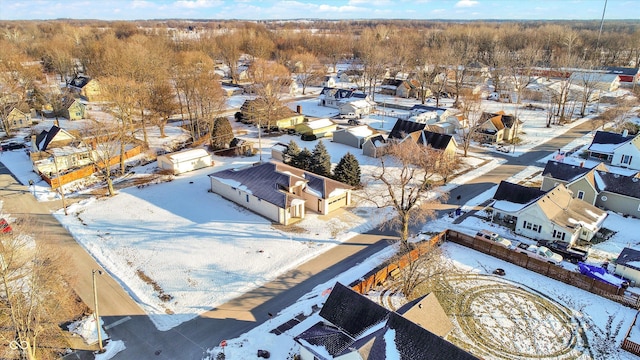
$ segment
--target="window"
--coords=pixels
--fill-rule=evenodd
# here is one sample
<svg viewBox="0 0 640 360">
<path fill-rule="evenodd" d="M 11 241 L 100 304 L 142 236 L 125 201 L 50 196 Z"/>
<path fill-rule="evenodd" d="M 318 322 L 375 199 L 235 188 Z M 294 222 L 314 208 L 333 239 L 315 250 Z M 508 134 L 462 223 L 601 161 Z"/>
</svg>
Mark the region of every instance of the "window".
<svg viewBox="0 0 640 360">
<path fill-rule="evenodd" d="M 246 197 L 246 201 L 248 204 L 249 200 L 249 196 L 247 193 Z"/>
<path fill-rule="evenodd" d="M 584 191 L 579 190 L 578 193 L 577 198 L 582 200 L 583 198 L 584 200 L 584 195 L 585 195 Z"/>
<path fill-rule="evenodd" d="M 602 202 L 603 201 L 607 201 L 607 197 L 608 196 L 604 195 L 602 196 L 601 197 Z"/>
<path fill-rule="evenodd" d="M 623 164 L 627 164 L 627 165 L 631 164 L 632 158 L 632 156 L 630 155 L 622 155 L 621 163 Z"/>
<path fill-rule="evenodd" d="M 557 239 L 562 239 L 563 241 L 565 234 L 564 236 L 564 232 L 554 230 L 553 233 L 553 237 Z"/>
</svg>

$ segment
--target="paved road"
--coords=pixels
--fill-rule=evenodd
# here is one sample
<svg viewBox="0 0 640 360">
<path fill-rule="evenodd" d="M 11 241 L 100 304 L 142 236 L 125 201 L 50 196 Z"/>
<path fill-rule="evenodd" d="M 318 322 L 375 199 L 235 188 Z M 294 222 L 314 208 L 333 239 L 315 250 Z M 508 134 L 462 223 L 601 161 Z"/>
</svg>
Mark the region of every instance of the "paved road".
<svg viewBox="0 0 640 360">
<path fill-rule="evenodd" d="M 214 346 L 224 339 L 234 338 L 267 320 L 269 312 L 275 313 L 292 304 L 300 297 L 318 285 L 346 271 L 388 245 L 393 237 L 376 230 L 353 238 L 267 284 L 166 332 L 157 331 L 149 319 L 124 291 L 108 276 L 100 277 L 107 285 L 99 284 L 100 288 L 107 287 L 109 291 L 101 291 L 99 296 L 101 313 L 109 330 L 109 335 L 115 340 L 123 340 L 127 348 L 113 359 L 201 359 L 207 348 Z M 17 201 L 5 201 L 7 212 L 27 214 L 33 214 L 41 221 L 70 256 L 82 281 L 77 285 L 78 293 L 91 308 L 93 303 L 90 280 L 91 270 L 99 266 L 69 235 L 49 213 L 47 207 L 37 203 L 24 187 L 12 183 L 13 179 L 7 180 L 6 169 L 0 179 L 2 197 L 21 199 Z M 562 147 L 574 139 L 589 132 L 592 128 L 588 123 L 584 123 L 517 158 L 505 157 L 507 163 L 451 191 L 448 203 L 451 209 L 477 196 L 501 181 L 520 171 L 526 166 Z M 23 201 L 24 205 L 14 205 Z"/>
</svg>

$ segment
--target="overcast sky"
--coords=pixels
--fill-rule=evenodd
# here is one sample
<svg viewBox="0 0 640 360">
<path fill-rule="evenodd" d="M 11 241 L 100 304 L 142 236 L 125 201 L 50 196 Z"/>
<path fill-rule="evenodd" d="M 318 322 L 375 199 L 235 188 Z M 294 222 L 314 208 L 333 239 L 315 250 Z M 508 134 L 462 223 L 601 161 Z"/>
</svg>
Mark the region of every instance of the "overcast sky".
<svg viewBox="0 0 640 360">
<path fill-rule="evenodd" d="M 207 0 L 0 0 L 0 19 L 5 20 L 30 19 L 48 19 L 65 18 L 115 20 L 158 19 L 178 18 L 183 19 L 245 19 L 249 20 L 314 18 L 319 19 L 461 19 L 469 20 L 482 19 L 601 19 L 605 0 L 412 0 L 321 0 L 317 1 L 305 0 L 292 1 L 262 0 Z M 636 0 L 608 0 L 605 19 L 640 19 L 640 2 Z"/>
</svg>

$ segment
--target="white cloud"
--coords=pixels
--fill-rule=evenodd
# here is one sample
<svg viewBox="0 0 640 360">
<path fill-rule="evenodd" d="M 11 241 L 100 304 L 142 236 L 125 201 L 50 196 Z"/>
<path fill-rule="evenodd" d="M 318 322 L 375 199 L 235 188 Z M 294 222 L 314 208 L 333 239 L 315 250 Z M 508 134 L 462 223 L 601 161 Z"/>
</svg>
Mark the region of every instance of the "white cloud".
<svg viewBox="0 0 640 360">
<path fill-rule="evenodd" d="M 220 6 L 223 5 L 223 2 L 218 0 L 179 0 L 174 3 L 175 7 L 190 8 L 192 9 L 197 8 L 208 8 L 216 6 Z"/>
<path fill-rule="evenodd" d="M 131 5 L 131 8 L 149 8 L 153 6 L 154 4 L 148 1 L 142 0 L 134 0 Z"/>
<path fill-rule="evenodd" d="M 478 4 L 479 2 L 475 0 L 459 0 L 455 5 L 456 8 L 467 7 L 472 7 Z"/>
<path fill-rule="evenodd" d="M 446 11 L 446 9 L 445 9 L 439 8 L 441 9 L 435 9 L 431 10 L 431 13 L 434 14 L 438 14 L 445 13 Z"/>
</svg>

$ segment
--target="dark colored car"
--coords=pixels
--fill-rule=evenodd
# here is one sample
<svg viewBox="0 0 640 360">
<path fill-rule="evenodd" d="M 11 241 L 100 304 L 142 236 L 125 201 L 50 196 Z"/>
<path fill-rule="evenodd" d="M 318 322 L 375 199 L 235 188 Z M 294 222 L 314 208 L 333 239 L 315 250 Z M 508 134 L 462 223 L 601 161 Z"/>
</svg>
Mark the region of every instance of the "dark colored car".
<svg viewBox="0 0 640 360">
<path fill-rule="evenodd" d="M 8 151 L 26 148 L 26 145 L 23 143 L 11 142 L 6 143 L 0 144 L 2 151 Z"/>
</svg>

